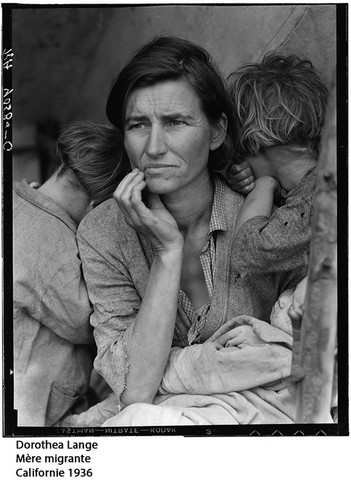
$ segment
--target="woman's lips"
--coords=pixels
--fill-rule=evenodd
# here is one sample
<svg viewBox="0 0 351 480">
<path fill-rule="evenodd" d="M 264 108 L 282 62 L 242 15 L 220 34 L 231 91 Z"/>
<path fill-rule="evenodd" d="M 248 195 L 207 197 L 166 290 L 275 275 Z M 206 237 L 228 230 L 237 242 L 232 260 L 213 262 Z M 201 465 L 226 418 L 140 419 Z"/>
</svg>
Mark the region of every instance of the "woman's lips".
<svg viewBox="0 0 351 480">
<path fill-rule="evenodd" d="M 144 172 L 147 174 L 157 173 L 161 173 L 169 169 L 175 168 L 174 167 L 174 165 L 157 164 L 153 164 L 149 165 L 144 168 Z"/>
<path fill-rule="evenodd" d="M 174 165 L 162 164 L 147 164 L 149 165 L 145 166 L 145 170 L 148 169 L 153 168 L 151 169 L 156 168 L 168 168 L 173 166 Z"/>
</svg>

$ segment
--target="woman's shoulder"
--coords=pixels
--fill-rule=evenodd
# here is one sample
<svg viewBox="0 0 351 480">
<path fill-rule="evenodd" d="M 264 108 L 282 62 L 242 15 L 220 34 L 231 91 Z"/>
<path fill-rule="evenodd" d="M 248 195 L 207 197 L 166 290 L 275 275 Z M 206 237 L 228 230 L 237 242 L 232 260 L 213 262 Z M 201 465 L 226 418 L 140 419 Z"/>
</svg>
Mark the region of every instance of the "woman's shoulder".
<svg viewBox="0 0 351 480">
<path fill-rule="evenodd" d="M 78 237 L 82 237 L 87 240 L 91 239 L 91 240 L 95 239 L 99 241 L 105 238 L 111 238 L 115 239 L 118 237 L 123 237 L 126 231 L 130 229 L 126 223 L 124 217 L 115 200 L 112 198 L 107 200 L 96 207 L 83 218 L 78 227 Z"/>
<path fill-rule="evenodd" d="M 216 174 L 214 177 L 215 187 L 215 191 L 221 196 L 221 200 L 226 207 L 229 207 L 234 205 L 241 206 L 244 200 L 243 195 L 231 189 L 224 177 L 220 174 Z"/>
</svg>

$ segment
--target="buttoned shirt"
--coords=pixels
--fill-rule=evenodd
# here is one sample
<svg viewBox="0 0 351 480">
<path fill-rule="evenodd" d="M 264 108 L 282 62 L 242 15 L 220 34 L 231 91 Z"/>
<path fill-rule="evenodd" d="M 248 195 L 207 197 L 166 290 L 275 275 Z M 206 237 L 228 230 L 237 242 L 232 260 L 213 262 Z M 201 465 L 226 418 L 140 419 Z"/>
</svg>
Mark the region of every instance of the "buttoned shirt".
<svg viewBox="0 0 351 480">
<path fill-rule="evenodd" d="M 94 364 L 96 369 L 105 379 L 119 399 L 125 388 L 130 361 L 127 349 L 131 331 L 135 328 L 136 316 L 145 295 L 154 258 L 153 248 L 146 238 L 140 235 L 125 222 L 124 216 L 114 200 L 110 199 L 95 208 L 81 222 L 78 231 L 78 239 L 84 274 L 94 309 L 91 319 L 97 346 L 97 356 Z M 272 307 L 281 292 L 296 285 L 306 274 L 306 268 L 274 274 L 265 271 L 261 274 L 241 273 L 234 260 L 234 229 L 243 201 L 243 197 L 230 189 L 223 181 L 219 180 L 223 188 L 223 197 L 219 198 L 218 188 L 215 189 L 214 204 L 211 213 L 216 209 L 216 205 L 223 205 L 227 224 L 219 227 L 225 231 L 217 230 L 213 234 L 216 250 L 215 260 L 216 272 L 212 258 L 212 277 L 214 281 L 211 302 L 201 334 L 195 333 L 195 337 L 200 343 L 204 343 L 227 321 L 241 315 L 248 315 L 269 322 Z M 192 325 L 182 308 L 178 304 L 172 343 L 173 348 L 189 346 L 188 333 Z"/>
<path fill-rule="evenodd" d="M 208 302 L 197 310 L 194 309 L 192 303 L 184 292 L 180 289 L 179 300 L 179 305 L 189 320 L 191 324 L 188 334 L 188 339 L 189 345 L 196 343 L 206 324 L 207 315 L 210 307 L 213 290 L 216 264 L 216 235 L 217 231 L 225 231 L 227 228 L 227 223 L 225 211 L 223 204 L 224 184 L 216 178 L 214 180 L 214 197 L 211 214 L 209 230 L 206 241 L 200 255 L 200 260 L 204 275 L 209 298 Z"/>
</svg>

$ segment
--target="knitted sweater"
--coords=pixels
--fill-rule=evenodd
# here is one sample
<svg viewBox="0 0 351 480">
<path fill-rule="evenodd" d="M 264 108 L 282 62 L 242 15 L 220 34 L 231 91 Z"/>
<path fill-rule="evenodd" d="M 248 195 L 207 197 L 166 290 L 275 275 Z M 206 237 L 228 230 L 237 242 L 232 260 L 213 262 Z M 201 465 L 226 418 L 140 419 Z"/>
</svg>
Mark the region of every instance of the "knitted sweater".
<svg viewBox="0 0 351 480">
<path fill-rule="evenodd" d="M 81 223 L 77 235 L 83 270 L 90 298 L 95 308 L 91 318 L 98 350 L 95 366 L 118 396 L 123 392 L 128 365 L 124 335 L 126 330 L 132 328 L 133 322 L 138 311 L 145 291 L 153 258 L 152 249 L 146 238 L 139 235 L 125 223 L 124 217 L 115 201 L 112 199 L 105 202 L 88 214 Z M 242 196 L 234 192 L 225 184 L 223 201 L 227 216 L 227 230 L 217 232 L 216 245 L 216 276 L 214 280 L 214 290 L 206 324 L 199 341 L 204 341 L 229 319 L 242 314 L 249 315 L 268 322 L 272 307 L 281 292 L 288 288 L 296 285 L 306 273 L 305 267 L 286 272 L 252 274 L 240 272 L 233 261 L 233 233 L 238 213 L 243 201 Z M 178 303 L 178 308 L 173 341 L 173 346 L 188 346 L 187 333 L 191 325 Z"/>
</svg>

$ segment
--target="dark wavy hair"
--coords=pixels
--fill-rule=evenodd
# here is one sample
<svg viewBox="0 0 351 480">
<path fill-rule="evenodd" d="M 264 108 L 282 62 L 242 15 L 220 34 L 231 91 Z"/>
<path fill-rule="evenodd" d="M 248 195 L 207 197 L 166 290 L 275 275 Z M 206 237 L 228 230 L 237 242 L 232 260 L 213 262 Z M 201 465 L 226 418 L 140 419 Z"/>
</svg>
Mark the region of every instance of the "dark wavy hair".
<svg viewBox="0 0 351 480">
<path fill-rule="evenodd" d="M 133 91 L 139 88 L 156 84 L 163 81 L 170 80 L 185 79 L 192 87 L 198 96 L 207 119 L 211 125 L 217 125 L 222 113 L 226 114 L 228 121 L 226 136 L 222 145 L 214 151 L 210 151 L 208 166 L 210 170 L 219 170 L 225 167 L 232 158 L 236 140 L 237 127 L 231 101 L 227 91 L 225 81 L 207 51 L 191 42 L 183 39 L 169 36 L 158 36 L 137 51 L 113 82 L 107 101 L 106 112 L 110 122 L 122 131 L 124 130 L 124 118 L 126 102 Z"/>
<path fill-rule="evenodd" d="M 273 51 L 265 55 L 261 63 L 251 63 L 243 66 L 228 77 L 229 91 L 234 104 L 234 109 L 239 119 L 240 125 L 240 152 L 253 154 L 275 145 L 285 145 L 294 144 L 310 151 L 313 155 L 317 156 L 321 132 L 326 108 L 328 91 L 309 60 L 302 60 L 297 55 L 283 56 Z"/>
<path fill-rule="evenodd" d="M 70 124 L 63 130 L 58 139 L 56 149 L 59 162 L 58 177 L 69 171 L 73 172 L 76 183 L 87 192 L 90 199 L 97 205 L 111 197 L 119 183 L 129 171 L 131 167 L 126 168 L 128 159 L 123 161 L 124 153 L 122 135 L 117 129 L 109 125 L 98 124 L 84 120 L 80 120 Z"/>
</svg>

